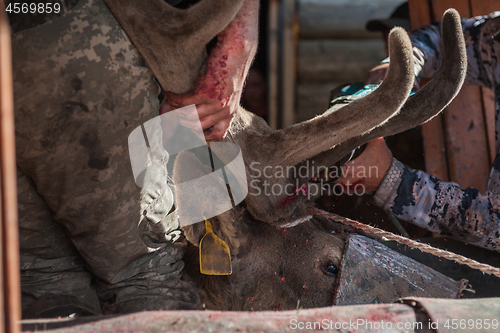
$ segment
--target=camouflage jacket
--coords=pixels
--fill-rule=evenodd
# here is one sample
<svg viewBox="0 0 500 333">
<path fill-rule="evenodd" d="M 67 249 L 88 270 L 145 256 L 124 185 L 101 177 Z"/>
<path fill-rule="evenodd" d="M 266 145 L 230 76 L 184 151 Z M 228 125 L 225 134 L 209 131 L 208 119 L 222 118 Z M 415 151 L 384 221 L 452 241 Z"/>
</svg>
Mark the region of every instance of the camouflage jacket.
<svg viewBox="0 0 500 333">
<path fill-rule="evenodd" d="M 386 210 L 390 211 L 399 218 L 434 232 L 467 242 L 481 247 L 500 252 L 500 151 L 492 167 L 487 190 L 484 194 L 473 188 L 461 189 L 458 184 L 451 182 L 444 182 L 422 171 L 411 169 L 395 159 L 389 169 L 373 198 L 373 202 Z M 495 92 L 496 120 L 496 148 L 498 153 L 500 125 L 499 115 L 500 109 L 500 91 L 497 87 L 500 83 L 500 65 L 497 57 L 500 53 L 500 43 L 493 38 L 500 29 L 500 12 L 495 12 L 490 15 L 461 20 L 467 47 L 468 65 L 466 83 L 490 88 Z M 415 64 L 415 73 L 417 80 L 432 77 L 438 69 L 441 57 L 441 35 L 440 23 L 418 29 L 411 35 Z"/>
</svg>

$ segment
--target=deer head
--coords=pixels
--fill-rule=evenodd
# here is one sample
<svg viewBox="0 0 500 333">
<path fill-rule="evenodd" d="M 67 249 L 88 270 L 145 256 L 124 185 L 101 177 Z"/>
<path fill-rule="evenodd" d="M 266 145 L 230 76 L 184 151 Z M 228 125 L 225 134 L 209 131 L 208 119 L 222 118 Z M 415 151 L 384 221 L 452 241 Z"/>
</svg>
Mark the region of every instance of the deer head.
<svg viewBox="0 0 500 333">
<path fill-rule="evenodd" d="M 396 27 L 389 36 L 391 64 L 388 75 L 380 87 L 368 95 L 342 107 L 335 106 L 319 116 L 282 130 L 273 130 L 260 118 L 240 108 L 224 141 L 235 143 L 241 150 L 246 168 L 246 176 L 239 179 L 248 183 L 250 191 L 243 204 L 212 219 L 213 231 L 230 245 L 233 261 L 233 274 L 229 276 L 201 277 L 197 268 L 197 260 L 188 260 L 187 272 L 193 277 L 210 308 L 223 309 L 283 309 L 331 305 L 334 289 L 337 282 L 333 267 L 338 267 L 344 246 L 343 230 L 307 214 L 305 197 L 299 195 L 287 202 L 287 195 L 263 195 L 265 183 L 298 190 L 314 176 L 318 166 L 331 166 L 353 149 L 374 138 L 398 133 L 428 121 L 448 105 L 458 92 L 464 80 L 467 62 L 459 14 L 454 10 L 448 10 L 443 16 L 443 58 L 440 69 L 433 79 L 415 95 L 408 97 L 414 80 L 411 44 L 405 31 Z M 240 7 L 242 1 L 218 0 L 204 0 L 187 10 L 177 10 L 158 0 L 142 4 L 132 1 L 104 0 L 153 70 L 164 90 L 179 93 L 192 89 L 205 57 L 205 44 L 227 25 Z M 189 152 L 180 152 L 176 160 L 173 175 L 174 183 L 180 184 L 210 172 Z M 214 203 L 210 201 L 192 203 L 192 195 L 186 187 L 184 191 L 176 191 L 177 209 L 198 209 L 202 211 Z M 206 229 L 201 223 L 184 227 L 186 238 L 196 246 Z M 202 189 L 214 197 L 227 193 L 226 183 L 215 180 Z M 306 176 L 296 173 L 280 176 L 264 171 L 291 168 L 307 168 Z M 224 163 L 228 164 L 234 154 L 221 150 L 215 152 Z M 185 170 L 179 165 L 199 165 L 198 171 Z M 191 254 L 196 257 L 196 248 Z M 254 297 L 260 300 L 253 304 Z M 260 189 L 260 193 L 251 192 Z"/>
<path fill-rule="evenodd" d="M 394 29 L 389 36 L 391 66 L 387 77 L 378 89 L 366 96 L 342 107 L 334 107 L 318 117 L 279 131 L 271 130 L 262 119 L 241 109 L 230 129 L 227 140 L 240 146 L 246 167 L 246 177 L 250 189 L 243 205 L 211 219 L 216 233 L 230 245 L 233 259 L 233 275 L 227 277 L 199 275 L 196 249 L 191 249 L 187 269 L 197 285 L 208 308 L 241 310 L 276 309 L 292 309 L 298 306 L 311 307 L 331 305 L 337 280 L 336 274 L 329 274 L 338 268 L 344 246 L 345 235 L 340 228 L 308 215 L 305 196 L 297 196 L 283 205 L 286 195 L 264 195 L 264 182 L 283 187 L 290 185 L 297 189 L 315 175 L 313 166 L 333 164 L 350 151 L 376 137 L 395 134 L 427 121 L 440 112 L 456 96 L 465 78 L 466 64 L 465 48 L 458 13 L 448 9 L 443 18 L 444 53 L 440 69 L 433 79 L 415 95 L 408 97 L 413 81 L 411 45 L 406 33 L 401 29 Z M 200 173 L 190 172 L 179 166 L 200 164 L 196 157 L 187 151 L 177 157 L 174 169 L 174 184 L 200 177 L 210 171 L 199 165 Z M 207 210 L 215 201 L 203 202 L 197 206 L 190 203 L 193 191 L 176 191 L 178 210 L 191 209 Z M 186 238 L 196 246 L 206 230 L 202 223 L 184 227 Z M 227 192 L 225 182 L 215 180 L 203 189 L 213 199 L 213 192 L 223 195 Z M 302 166 L 308 169 L 307 175 L 281 173 L 281 178 L 264 169 L 284 170 L 288 167 L 298 168 Z M 225 150 L 214 151 L 226 164 L 232 159 Z M 257 187 L 261 194 L 251 192 Z"/>
<path fill-rule="evenodd" d="M 261 119 L 241 110 L 231 129 L 227 139 L 234 142 L 241 148 L 247 169 L 247 175 L 250 191 L 245 201 L 247 209 L 256 219 L 271 223 L 282 223 L 302 216 L 306 198 L 300 195 L 284 205 L 288 195 L 252 195 L 252 188 L 260 187 L 261 193 L 265 192 L 263 187 L 265 183 L 279 184 L 283 189 L 292 183 L 297 189 L 305 184 L 314 176 L 318 166 L 329 167 L 355 148 L 375 138 L 396 134 L 421 124 L 431 119 L 449 104 L 459 91 L 464 80 L 467 66 L 465 48 L 459 15 L 455 10 L 450 9 L 443 16 L 443 60 L 437 73 L 431 81 L 417 93 L 408 98 L 414 80 L 411 45 L 405 30 L 395 29 L 390 33 L 389 42 L 391 63 L 388 75 L 380 87 L 366 96 L 342 107 L 334 106 L 323 114 L 312 119 L 278 131 L 270 130 Z M 308 169 L 306 177 L 296 173 L 282 177 L 264 176 L 265 167 L 272 170 L 303 167 Z"/>
</svg>

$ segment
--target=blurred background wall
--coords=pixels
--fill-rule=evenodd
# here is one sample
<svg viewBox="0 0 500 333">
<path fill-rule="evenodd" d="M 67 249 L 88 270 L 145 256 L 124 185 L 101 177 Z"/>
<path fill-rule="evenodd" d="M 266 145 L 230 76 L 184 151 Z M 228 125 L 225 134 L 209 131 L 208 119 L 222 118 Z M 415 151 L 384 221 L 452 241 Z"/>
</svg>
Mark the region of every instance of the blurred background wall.
<svg viewBox="0 0 500 333">
<path fill-rule="evenodd" d="M 386 55 L 381 33 L 368 32 L 365 28 L 366 22 L 372 19 L 381 18 L 388 18 L 394 9 L 404 1 L 398 0 L 297 0 L 298 22 L 299 27 L 297 57 L 297 68 L 295 114 L 295 121 L 299 122 L 310 118 L 325 111 L 329 101 L 329 91 L 341 84 L 363 81 L 369 69 L 378 64 Z"/>
<path fill-rule="evenodd" d="M 261 0 L 260 31 L 259 50 L 246 86 L 247 93 L 243 95 L 243 106 L 268 120 L 272 127 L 281 128 L 313 117 L 325 111 L 329 101 L 330 90 L 342 84 L 363 81 L 368 71 L 386 56 L 382 34 L 378 32 L 370 32 L 365 29 L 366 22 L 372 19 L 385 19 L 405 0 Z"/>
</svg>

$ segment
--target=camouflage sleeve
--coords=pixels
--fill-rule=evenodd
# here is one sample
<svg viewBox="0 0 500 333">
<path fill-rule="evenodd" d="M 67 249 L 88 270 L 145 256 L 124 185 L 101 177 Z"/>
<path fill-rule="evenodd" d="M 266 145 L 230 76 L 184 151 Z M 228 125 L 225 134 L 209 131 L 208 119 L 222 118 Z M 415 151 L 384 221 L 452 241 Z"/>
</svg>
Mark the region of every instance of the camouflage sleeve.
<svg viewBox="0 0 500 333">
<path fill-rule="evenodd" d="M 483 193 L 474 188 L 461 189 L 458 184 L 451 182 L 444 182 L 422 171 L 411 169 L 395 159 L 373 198 L 373 202 L 384 209 L 390 211 L 399 218 L 431 231 L 475 245 L 495 251 L 500 252 L 500 195 L 498 191 L 500 184 L 500 157 L 498 156 L 492 169 L 487 191 Z"/>
<path fill-rule="evenodd" d="M 373 198 L 375 204 L 394 213 L 397 217 L 434 232 L 454 238 L 492 250 L 500 252 L 500 154 L 498 154 L 493 166 L 489 180 L 487 192 L 481 193 L 475 188 L 461 189 L 457 183 L 444 182 L 421 171 L 410 169 L 395 159 Z M 461 20 L 467 49 L 468 65 L 465 83 L 488 87 L 494 90 L 496 102 L 496 119 L 500 119 L 499 112 L 500 89 L 496 89 L 500 79 L 500 71 L 498 71 L 497 56 L 500 52 L 500 43 L 493 38 L 500 29 L 500 12 L 495 12 L 487 16 L 481 16 Z M 411 36 L 415 63 L 415 73 L 417 80 L 432 77 L 437 71 L 441 58 L 441 32 L 440 22 L 414 31 Z M 500 122 L 496 121 L 496 140 L 498 149 Z"/>
<path fill-rule="evenodd" d="M 434 24 L 428 25 L 414 31 L 410 36 L 410 39 L 413 47 L 414 63 L 414 70 L 416 79 L 419 83 L 422 78 L 431 78 L 436 72 L 439 67 L 441 56 L 441 29 L 440 24 Z"/>
<path fill-rule="evenodd" d="M 494 12 L 486 16 L 479 16 L 468 19 L 462 19 L 462 26 L 466 43 L 467 49 L 468 64 L 467 75 L 465 83 L 470 84 L 478 85 L 494 89 L 499 81 L 500 72 L 493 70 L 489 72 L 488 67 L 492 69 L 497 67 L 497 55 L 500 48 L 500 43 L 491 38 L 500 30 L 500 11 Z M 423 27 L 413 31 L 410 37 L 413 47 L 415 77 L 419 83 L 422 78 L 431 79 L 438 69 L 441 59 L 442 47 L 441 22 L 437 22 Z M 391 60 L 387 57 L 381 63 L 386 63 Z"/>
<path fill-rule="evenodd" d="M 495 88 L 495 82 L 499 82 L 498 77 L 499 74 L 489 68 L 493 69 L 497 67 L 497 58 L 495 50 L 499 50 L 499 43 L 492 38 L 500 28 L 500 12 L 494 12 L 486 16 L 479 16 L 468 19 L 462 19 L 462 26 L 466 43 L 468 62 L 467 75 L 465 83 L 483 86 L 493 89 Z M 439 66 L 441 59 L 442 48 L 441 31 L 441 21 L 413 31 L 410 37 L 413 47 L 415 67 L 415 74 L 418 81 L 423 78 L 431 78 L 436 72 Z"/>
<path fill-rule="evenodd" d="M 428 25 L 412 32 L 410 39 L 412 44 L 414 63 L 414 69 L 415 77 L 418 83 L 423 78 L 431 78 L 436 72 L 439 67 L 441 56 L 441 29 L 439 23 Z M 389 56 L 380 63 L 387 63 L 391 62 Z"/>
</svg>

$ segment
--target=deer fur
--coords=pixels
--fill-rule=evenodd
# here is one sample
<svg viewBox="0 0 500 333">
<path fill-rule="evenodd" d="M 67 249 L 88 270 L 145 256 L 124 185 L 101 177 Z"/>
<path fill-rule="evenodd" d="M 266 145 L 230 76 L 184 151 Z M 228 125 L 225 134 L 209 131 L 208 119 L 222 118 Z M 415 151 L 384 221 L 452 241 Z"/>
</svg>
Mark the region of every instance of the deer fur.
<svg viewBox="0 0 500 333">
<path fill-rule="evenodd" d="M 135 0 L 104 0 L 104 1 L 155 74 L 160 84 L 165 91 L 176 93 L 183 93 L 192 89 L 206 57 L 205 45 L 232 21 L 242 4 L 244 0 L 204 0 L 187 9 L 178 9 L 169 5 L 162 0 L 139 1 Z"/>
<path fill-rule="evenodd" d="M 186 256 L 186 269 L 195 282 L 207 307 L 212 309 L 243 310 L 288 309 L 331 305 L 337 278 L 323 272 L 326 264 L 339 265 L 344 245 L 344 234 L 341 228 L 334 227 L 318 217 L 307 217 L 306 197 L 299 195 L 285 205 L 286 193 L 280 196 L 252 195 L 251 190 L 243 204 L 210 220 L 215 233 L 230 245 L 234 272 L 231 276 L 202 276 L 199 272 L 196 246 L 205 232 L 203 223 L 184 227 L 185 236 L 192 245 Z M 403 29 L 396 28 L 391 31 L 389 41 L 391 63 L 387 77 L 378 89 L 366 96 L 342 107 L 335 106 L 317 117 L 281 130 L 273 130 L 261 118 L 240 108 L 234 118 L 225 141 L 235 143 L 241 150 L 245 164 L 247 181 L 258 179 L 257 184 L 263 184 L 262 169 L 267 166 L 275 167 L 332 165 L 353 149 L 377 137 L 396 134 L 421 124 L 431 119 L 450 103 L 460 89 L 465 77 L 467 62 L 459 14 L 451 8 L 443 16 L 443 60 L 435 77 L 415 95 L 408 97 L 414 81 L 412 50 L 408 36 Z M 148 63 L 165 91 L 180 93 L 192 89 L 206 56 L 205 45 L 227 25 L 241 6 L 242 0 L 203 0 L 187 10 L 174 9 L 160 0 L 152 0 L 145 3 L 129 0 L 104 0 Z M 178 154 L 173 174 L 175 184 L 201 176 L 176 166 L 183 163 L 202 166 L 195 156 L 188 152 Z M 306 177 L 297 176 L 266 178 L 268 182 L 284 187 L 289 184 L 301 186 L 310 180 L 310 174 Z M 193 209 L 189 193 L 176 191 L 177 209 Z M 227 191 L 225 184 L 215 181 L 204 191 Z M 301 218 L 306 221 L 291 228 L 279 227 Z M 218 155 L 225 164 L 230 162 L 230 155 L 221 150 Z M 200 210 L 211 201 L 198 205 Z M 259 162 L 259 166 L 249 167 L 253 162 Z"/>
</svg>

